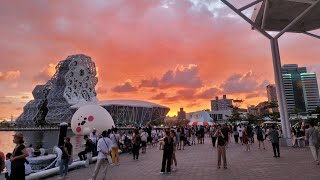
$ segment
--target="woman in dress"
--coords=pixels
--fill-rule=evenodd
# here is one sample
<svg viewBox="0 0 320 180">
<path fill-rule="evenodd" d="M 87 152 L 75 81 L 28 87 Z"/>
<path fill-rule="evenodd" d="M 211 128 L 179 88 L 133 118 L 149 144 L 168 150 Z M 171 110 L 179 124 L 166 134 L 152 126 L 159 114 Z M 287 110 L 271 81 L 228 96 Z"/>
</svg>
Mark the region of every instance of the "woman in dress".
<svg viewBox="0 0 320 180">
<path fill-rule="evenodd" d="M 25 166 L 24 166 L 26 159 L 24 158 L 28 157 L 28 153 L 24 144 L 23 135 L 22 133 L 16 133 L 14 136 L 13 143 L 17 144 L 16 145 L 14 150 L 10 159 L 11 163 L 11 169 L 10 180 L 25 180 Z"/>
<path fill-rule="evenodd" d="M 263 148 L 265 151 L 264 138 L 265 134 L 263 130 L 260 126 L 257 126 L 257 137 L 259 144 L 259 150 L 262 142 Z"/>
</svg>

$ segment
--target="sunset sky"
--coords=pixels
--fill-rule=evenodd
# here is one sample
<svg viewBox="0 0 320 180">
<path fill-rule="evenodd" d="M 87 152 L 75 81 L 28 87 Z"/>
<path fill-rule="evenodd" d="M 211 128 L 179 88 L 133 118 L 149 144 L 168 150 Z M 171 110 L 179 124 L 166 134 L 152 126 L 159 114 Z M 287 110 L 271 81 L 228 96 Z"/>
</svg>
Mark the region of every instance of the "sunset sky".
<svg viewBox="0 0 320 180">
<path fill-rule="evenodd" d="M 175 115 L 181 106 L 188 112 L 210 108 L 210 100 L 217 96 L 221 97 L 225 93 L 229 98 L 244 99 L 243 108 L 266 100 L 266 85 L 274 82 L 272 59 L 269 41 L 257 32 L 252 30 L 250 26 L 218 0 L 73 0 L 61 1 L 33 0 L 25 1 L 5 0 L 0 3 L 0 49 L 1 55 L 0 78 L 0 119 L 9 118 L 11 114 L 15 117 L 21 114 L 23 106 L 33 98 L 31 93 L 35 85 L 44 83 L 51 78 L 54 72 L 55 65 L 69 55 L 82 53 L 90 56 L 95 63 L 99 74 L 99 81 L 96 88 L 99 100 L 116 99 L 132 99 L 148 101 L 165 105 L 171 108 L 169 115 Z M 282 64 L 299 64 L 299 66 L 307 66 L 309 71 L 320 73 L 319 40 L 300 34 L 285 34 L 280 40 Z M 239 7 L 249 0 L 243 0 L 241 4 L 231 0 L 235 4 Z M 245 12 L 250 15 L 251 11 Z"/>
</svg>

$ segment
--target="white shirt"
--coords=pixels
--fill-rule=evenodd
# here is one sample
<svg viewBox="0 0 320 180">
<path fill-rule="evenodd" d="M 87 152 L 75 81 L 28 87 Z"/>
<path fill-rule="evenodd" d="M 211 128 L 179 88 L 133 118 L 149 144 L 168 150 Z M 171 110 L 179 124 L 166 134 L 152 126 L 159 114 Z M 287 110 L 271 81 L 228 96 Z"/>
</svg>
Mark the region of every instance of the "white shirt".
<svg viewBox="0 0 320 180">
<path fill-rule="evenodd" d="M 29 156 L 27 157 L 32 157 L 33 154 L 35 150 L 33 149 L 35 148 L 30 147 L 28 148 L 26 148 L 27 153 L 28 151 Z"/>
<path fill-rule="evenodd" d="M 110 152 L 112 149 L 112 141 L 107 137 L 103 137 L 105 138 L 100 138 L 98 141 L 97 146 L 97 150 L 99 153 L 98 152 L 98 157 L 96 158 L 101 159 L 102 159 L 106 158 L 105 154 L 102 152 Z"/>
<path fill-rule="evenodd" d="M 141 135 L 141 141 L 147 142 L 148 133 L 146 132 L 142 132 Z"/>
<path fill-rule="evenodd" d="M 110 139 L 112 142 L 112 147 L 118 147 L 117 142 L 121 141 L 120 140 L 120 135 L 118 134 L 110 134 Z"/>
<path fill-rule="evenodd" d="M 242 137 L 242 128 L 238 127 L 237 126 L 237 130 L 239 134 L 239 137 Z"/>
<path fill-rule="evenodd" d="M 91 137 L 89 137 L 92 141 L 95 145 L 96 144 L 99 138 L 98 137 L 97 133 L 93 134 L 91 131 L 90 136 Z"/>
</svg>

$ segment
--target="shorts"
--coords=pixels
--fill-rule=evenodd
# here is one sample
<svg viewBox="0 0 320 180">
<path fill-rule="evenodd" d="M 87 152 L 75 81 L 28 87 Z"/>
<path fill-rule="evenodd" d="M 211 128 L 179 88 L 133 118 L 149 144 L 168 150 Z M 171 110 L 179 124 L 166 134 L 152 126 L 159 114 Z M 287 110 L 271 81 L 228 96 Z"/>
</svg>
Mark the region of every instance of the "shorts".
<svg viewBox="0 0 320 180">
<path fill-rule="evenodd" d="M 146 147 L 147 143 L 148 142 L 142 141 L 141 142 L 141 147 Z"/>
</svg>

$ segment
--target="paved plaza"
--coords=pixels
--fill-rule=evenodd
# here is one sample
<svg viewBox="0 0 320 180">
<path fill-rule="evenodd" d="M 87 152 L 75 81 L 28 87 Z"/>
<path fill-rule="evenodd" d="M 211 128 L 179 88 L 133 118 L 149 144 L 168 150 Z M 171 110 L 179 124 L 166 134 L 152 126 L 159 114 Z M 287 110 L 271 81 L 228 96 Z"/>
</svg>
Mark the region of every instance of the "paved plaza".
<svg viewBox="0 0 320 180">
<path fill-rule="evenodd" d="M 258 144 L 254 143 L 251 147 L 251 151 L 246 153 L 245 147 L 240 144 L 231 143 L 227 150 L 228 169 L 217 169 L 217 156 L 216 149 L 212 147 L 209 138 L 205 138 L 205 143 L 193 146 L 186 146 L 185 150 L 180 150 L 176 152 L 178 163 L 178 170 L 168 175 L 159 175 L 162 159 L 162 151 L 156 147 L 147 150 L 147 153 L 139 156 L 139 161 L 133 161 L 131 154 L 122 154 L 120 159 L 121 165 L 109 168 L 107 180 L 139 180 L 143 179 L 150 180 L 175 179 L 180 180 L 205 180 L 209 179 L 228 180 L 240 179 L 251 180 L 263 179 L 300 180 L 320 180 L 320 166 L 314 165 L 312 156 L 310 152 L 309 148 L 280 147 L 281 158 L 274 158 L 271 143 L 266 140 L 266 150 L 258 149 Z M 94 163 L 87 168 L 82 168 L 69 172 L 68 179 L 77 180 L 88 180 L 91 176 L 94 169 Z M 49 179 L 57 179 L 58 176 Z M 103 179 L 99 175 L 98 180 Z"/>
</svg>

